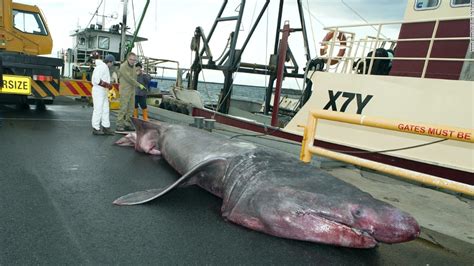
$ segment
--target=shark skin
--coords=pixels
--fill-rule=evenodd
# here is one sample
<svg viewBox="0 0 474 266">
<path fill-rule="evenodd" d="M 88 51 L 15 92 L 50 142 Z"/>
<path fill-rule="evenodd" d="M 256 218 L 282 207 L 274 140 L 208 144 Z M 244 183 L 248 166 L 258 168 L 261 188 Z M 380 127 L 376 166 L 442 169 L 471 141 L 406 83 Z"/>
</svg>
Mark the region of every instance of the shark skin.
<svg viewBox="0 0 474 266">
<path fill-rule="evenodd" d="M 183 177 L 167 188 L 132 193 L 116 200 L 113 204 L 122 205 L 141 204 L 161 196 L 181 184 L 196 185 L 223 199 L 221 211 L 224 218 L 247 228 L 279 237 L 354 248 L 374 248 L 380 242 L 389 244 L 405 242 L 416 239 L 420 233 L 420 227 L 413 217 L 389 204 L 376 199 L 355 187 L 309 164 L 301 163 L 296 157 L 289 154 L 243 141 L 228 139 L 193 127 L 132 119 L 137 130 L 135 138 L 121 139 L 116 143 L 128 143 L 128 147 L 134 142 L 136 150 L 153 154 L 159 153 Z"/>
</svg>

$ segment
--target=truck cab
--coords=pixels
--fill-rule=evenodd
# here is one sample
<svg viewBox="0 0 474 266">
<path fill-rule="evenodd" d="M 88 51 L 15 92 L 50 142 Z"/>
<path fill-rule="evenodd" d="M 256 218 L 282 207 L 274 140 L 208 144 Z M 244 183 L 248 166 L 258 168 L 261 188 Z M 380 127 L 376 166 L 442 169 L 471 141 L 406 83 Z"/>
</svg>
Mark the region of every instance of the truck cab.
<svg viewBox="0 0 474 266">
<path fill-rule="evenodd" d="M 51 54 L 53 41 L 45 19 L 39 7 L 35 6 L 12 2 L 11 0 L 0 0 L 0 57 L 2 64 L 0 68 L 2 79 L 0 93 L 0 103 L 14 103 L 19 104 L 25 107 L 30 103 L 35 103 L 43 108 L 45 103 L 52 103 L 55 96 L 59 95 L 59 83 L 60 73 L 59 68 L 63 64 L 61 59 L 41 56 Z"/>
<path fill-rule="evenodd" d="M 42 15 L 41 10 L 36 6 L 27 5 L 18 3 L 14 3 L 10 1 L 2 1 L 2 16 L 0 22 L 0 35 L 2 38 L 0 39 L 1 49 L 6 51 L 15 52 L 32 55 L 41 55 L 50 54 L 52 50 L 53 41 L 44 18 Z"/>
</svg>

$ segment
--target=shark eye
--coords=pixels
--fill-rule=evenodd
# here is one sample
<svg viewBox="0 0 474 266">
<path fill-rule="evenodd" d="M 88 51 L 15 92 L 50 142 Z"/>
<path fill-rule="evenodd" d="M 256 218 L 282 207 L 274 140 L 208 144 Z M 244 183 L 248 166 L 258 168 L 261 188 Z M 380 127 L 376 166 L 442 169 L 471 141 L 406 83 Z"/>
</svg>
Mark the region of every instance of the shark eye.
<svg viewBox="0 0 474 266">
<path fill-rule="evenodd" d="M 352 213 L 354 217 L 359 218 L 362 216 L 362 211 L 361 209 L 357 209 L 352 212 Z"/>
</svg>

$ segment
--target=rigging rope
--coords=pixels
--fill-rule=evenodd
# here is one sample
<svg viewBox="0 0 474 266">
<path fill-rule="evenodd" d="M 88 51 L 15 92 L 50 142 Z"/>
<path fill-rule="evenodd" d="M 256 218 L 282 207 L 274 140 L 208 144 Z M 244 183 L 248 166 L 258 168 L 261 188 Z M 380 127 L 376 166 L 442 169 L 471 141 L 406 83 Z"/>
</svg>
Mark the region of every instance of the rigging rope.
<svg viewBox="0 0 474 266">
<path fill-rule="evenodd" d="M 317 54 L 317 43 L 315 37 L 315 32 L 313 27 L 312 14 L 310 10 L 309 1 L 310 0 L 307 0 L 307 7 L 306 9 L 309 15 L 310 20 L 310 24 L 313 42 L 314 47 L 315 51 L 315 54 Z M 324 26 L 324 24 L 323 24 L 317 20 L 320 24 Z"/>
<path fill-rule="evenodd" d="M 135 31 L 136 29 L 136 20 L 134 6 L 134 2 L 133 0 L 131 1 L 132 5 L 132 14 L 134 25 Z M 138 54 L 142 56 L 143 58 L 144 56 L 144 54 L 142 46 L 140 42 L 137 42 L 137 46 Z"/>
<path fill-rule="evenodd" d="M 268 71 L 268 64 L 269 66 L 268 57 L 268 49 L 269 25 L 269 12 L 267 9 L 266 16 L 266 24 L 265 43 L 265 63 L 266 69 L 264 70 Z M 265 79 L 264 81 L 264 85 L 267 89 L 269 84 L 269 81 L 267 75 L 264 75 Z M 266 102 L 267 93 L 265 93 L 264 96 L 264 102 Z"/>
<path fill-rule="evenodd" d="M 101 1 L 98 6 L 96 10 L 87 24 L 86 27 L 88 27 L 94 18 L 98 13 L 99 8 L 100 8 L 104 1 L 105 0 L 101 0 Z"/>
<path fill-rule="evenodd" d="M 366 23 L 369 24 L 369 21 L 368 21 L 354 9 L 348 5 L 348 4 L 343 1 L 345 0 L 341 0 L 341 3 L 344 5 L 354 13 L 362 20 Z M 369 26 L 371 27 L 377 32 L 379 31 L 375 26 L 371 25 Z M 380 34 L 383 38 L 388 39 L 381 31 Z"/>
</svg>

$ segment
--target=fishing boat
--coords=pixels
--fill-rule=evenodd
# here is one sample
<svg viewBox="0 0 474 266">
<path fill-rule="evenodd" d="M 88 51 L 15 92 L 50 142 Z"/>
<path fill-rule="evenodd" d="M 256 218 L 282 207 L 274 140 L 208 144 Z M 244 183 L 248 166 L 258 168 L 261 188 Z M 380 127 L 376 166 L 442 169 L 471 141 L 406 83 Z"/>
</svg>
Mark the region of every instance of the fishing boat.
<svg viewBox="0 0 474 266">
<path fill-rule="evenodd" d="M 395 132 L 330 121 L 319 121 L 315 144 L 318 146 L 377 162 L 470 185 L 474 185 L 474 150 L 472 144 L 474 121 L 472 107 L 474 102 L 472 40 L 470 33 L 472 3 L 468 0 L 409 0 L 403 20 L 386 22 L 326 27 L 327 34 L 322 41 L 318 57 L 308 58 L 304 73 L 298 72 L 291 53 L 285 48 L 289 32 L 301 32 L 306 43 L 306 27 L 300 0 L 296 1 L 299 10 L 301 26 L 292 29 L 287 22 L 281 27 L 281 12 L 279 16 L 274 52 L 268 65 L 247 64 L 239 61 L 250 36 L 240 48 L 236 48 L 236 40 L 245 1 L 241 3 L 238 15 L 233 17 L 222 16 L 227 0 L 223 5 L 210 32 L 206 35 L 200 27 L 196 28 L 192 46 L 195 54 L 195 60 L 191 70 L 189 89 L 196 89 L 198 72 L 203 69 L 222 70 L 225 78 L 217 111 L 193 106 L 190 113 L 195 116 L 215 119 L 219 122 L 296 141 L 301 141 L 310 112 L 314 110 L 328 110 L 340 113 L 379 117 L 399 121 L 398 126 L 401 132 Z M 232 74 L 238 71 L 270 75 L 266 101 L 263 107 L 263 115 L 273 114 L 272 125 L 241 119 L 229 113 L 232 91 Z M 283 77 L 304 78 L 306 85 L 290 122 L 283 125 L 278 123 L 279 91 Z M 213 59 L 208 44 L 217 24 L 224 21 L 236 21 L 237 25 L 230 42 L 229 49 L 219 61 Z M 386 31 L 398 31 L 398 37 L 389 38 Z M 263 17 L 265 5 L 255 21 Z M 460 128 L 468 130 L 459 132 L 450 128 Z M 277 99 L 272 106 L 269 101 L 272 97 Z M 430 133 L 426 137 L 420 133 Z M 249 36 L 254 32 L 251 28 Z M 278 86 L 273 86 L 275 80 Z"/>
<path fill-rule="evenodd" d="M 142 21 L 147 11 L 147 4 L 144 8 L 141 15 L 140 21 L 133 32 L 128 31 L 131 29 L 127 26 L 127 19 L 128 1 L 123 1 L 124 16 L 121 22 L 117 22 L 118 14 L 99 14 L 99 9 L 106 6 L 106 1 L 101 1 L 90 19 L 88 24 L 84 27 L 78 26 L 71 34 L 73 46 L 64 51 L 65 57 L 63 76 L 75 79 L 85 79 L 90 80 L 94 64 L 94 59 L 102 59 L 108 54 L 112 54 L 118 61 L 122 60 L 125 54 L 137 45 L 140 47 L 141 42 L 147 41 L 147 38 L 141 37 L 137 35 Z M 110 25 L 106 25 L 106 18 L 115 22 Z"/>
<path fill-rule="evenodd" d="M 283 0 L 279 8 L 273 53 L 269 57 L 268 65 L 242 62 L 243 55 L 261 19 L 268 10 L 269 0 L 262 2 L 261 11 L 254 9 L 255 18 L 243 41 L 238 39 L 246 3 L 242 0 L 232 15 L 226 11 L 228 1 L 224 1 L 210 30 L 207 35 L 202 27 L 196 27 L 191 43 L 194 61 L 189 69 L 182 69 L 177 61 L 161 59 L 152 60 L 142 57 L 146 69 L 157 77 L 160 68 L 176 71 L 176 79 L 166 95 L 160 92 L 154 102 L 162 108 L 198 117 L 202 117 L 241 128 L 300 142 L 302 141 L 309 114 L 316 110 L 328 110 L 339 113 L 381 117 L 385 119 L 399 121 L 398 126 L 401 132 L 395 132 L 324 120 L 319 121 L 314 143 L 320 147 L 372 161 L 469 185 L 474 185 L 474 153 L 472 145 L 473 111 L 473 62 L 470 26 L 472 3 L 467 0 L 409 0 L 402 20 L 379 23 L 370 23 L 325 27 L 326 34 L 319 44 L 318 55 L 312 58 L 309 48 L 307 37 L 308 24 L 305 19 L 302 1 L 296 1 L 296 22 L 283 20 Z M 264 103 L 245 99 L 233 98 L 234 76 L 236 72 L 269 76 Z M 222 71 L 224 80 L 218 102 L 214 104 L 206 104 L 201 94 L 204 83 L 198 77 L 203 70 Z M 211 49 L 211 38 L 221 22 L 235 22 L 235 27 L 221 56 L 215 58 Z M 296 97 L 282 96 L 282 83 L 285 78 L 298 78 L 305 84 Z M 289 43 L 289 36 L 301 35 L 303 39 L 297 45 L 303 46 L 306 62 L 304 66 L 298 65 Z M 81 40 L 82 33 L 95 33 L 98 49 L 100 34 L 108 32 L 90 27 L 74 34 L 77 46 L 89 44 L 89 39 Z M 458 132 L 452 128 L 468 129 Z M 162 65 L 170 62 L 172 67 Z"/>
</svg>

